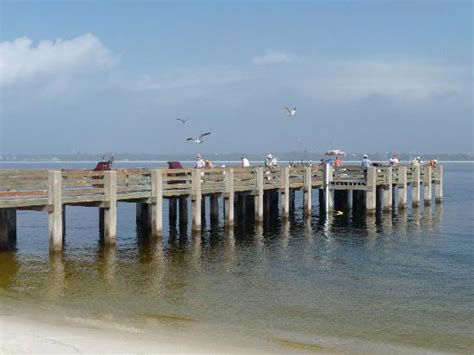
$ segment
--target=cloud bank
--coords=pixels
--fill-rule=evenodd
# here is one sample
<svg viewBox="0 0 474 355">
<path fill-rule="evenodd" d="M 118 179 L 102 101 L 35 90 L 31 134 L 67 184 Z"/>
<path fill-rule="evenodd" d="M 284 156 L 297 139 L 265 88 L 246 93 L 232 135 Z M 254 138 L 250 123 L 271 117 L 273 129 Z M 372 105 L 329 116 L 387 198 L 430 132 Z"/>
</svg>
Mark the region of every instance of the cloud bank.
<svg viewBox="0 0 474 355">
<path fill-rule="evenodd" d="M 97 37 L 89 33 L 67 40 L 58 39 L 53 41 L 47 40 L 40 41 L 35 48 L 32 40 L 27 37 L 22 37 L 10 42 L 8 41 L 0 43 L 0 85 L 6 86 L 45 76 L 53 77 L 74 75 L 79 73 L 99 71 L 113 67 L 117 62 L 117 58 Z"/>
</svg>

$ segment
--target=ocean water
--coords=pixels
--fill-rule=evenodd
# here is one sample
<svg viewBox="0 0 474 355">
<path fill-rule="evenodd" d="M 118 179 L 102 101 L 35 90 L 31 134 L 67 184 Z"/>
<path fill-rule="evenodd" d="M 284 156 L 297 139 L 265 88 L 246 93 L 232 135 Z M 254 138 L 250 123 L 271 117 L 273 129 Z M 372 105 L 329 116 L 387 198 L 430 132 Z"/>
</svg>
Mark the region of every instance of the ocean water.
<svg viewBox="0 0 474 355">
<path fill-rule="evenodd" d="M 308 351 L 326 349 L 345 352 L 395 348 L 405 352 L 420 351 L 469 353 L 474 351 L 474 242 L 474 163 L 445 163 L 444 203 L 404 211 L 367 216 L 351 211 L 341 216 L 320 214 L 315 193 L 313 213 L 310 219 L 303 217 L 301 192 L 296 194 L 295 209 L 288 222 L 281 221 L 277 215 L 268 216 L 263 224 L 255 225 L 250 218 L 237 218 L 235 228 L 227 228 L 221 220 L 210 223 L 208 217 L 201 234 L 191 234 L 189 223 L 185 229 L 165 222 L 163 239 L 152 240 L 135 225 L 135 204 L 119 203 L 117 244 L 115 248 L 106 248 L 100 243 L 97 209 L 88 207 L 68 207 L 64 254 L 52 257 L 48 252 L 47 212 L 18 211 L 17 241 L 14 250 L 0 252 L 0 301 L 18 310 L 33 308 L 54 311 L 72 318 L 109 320 L 151 331 L 157 326 L 174 327 L 178 331 L 213 329 L 231 337 L 250 337 L 288 349 Z M 90 167 L 93 163 L 17 163 L 3 164 L 1 168 L 63 168 Z M 122 166 L 161 166 L 160 163 L 122 163 Z"/>
</svg>

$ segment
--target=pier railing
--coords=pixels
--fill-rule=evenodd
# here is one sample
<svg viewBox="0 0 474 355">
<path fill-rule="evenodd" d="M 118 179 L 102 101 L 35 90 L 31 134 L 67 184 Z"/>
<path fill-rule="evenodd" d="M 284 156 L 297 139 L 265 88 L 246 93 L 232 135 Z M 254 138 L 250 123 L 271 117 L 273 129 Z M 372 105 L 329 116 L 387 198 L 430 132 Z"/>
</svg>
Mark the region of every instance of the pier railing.
<svg viewBox="0 0 474 355">
<path fill-rule="evenodd" d="M 47 170 L 0 170 L 0 208 L 12 208 L 24 206 L 47 205 L 50 183 Z M 104 201 L 105 191 L 104 185 L 106 172 L 101 172 L 86 170 L 61 170 L 62 204 L 74 204 L 89 203 Z M 116 191 L 118 200 L 131 200 L 148 198 L 152 189 L 151 176 L 152 169 L 116 169 Z M 159 169 L 162 174 L 162 191 L 163 197 L 172 197 L 192 194 L 192 173 L 194 169 Z M 366 185 L 366 172 L 361 166 L 349 166 L 335 167 L 332 171 L 332 185 L 338 188 L 364 189 Z M 227 181 L 226 172 L 229 168 L 200 169 L 201 194 L 225 193 Z M 289 188 L 294 189 L 304 188 L 307 177 L 311 176 L 311 187 L 323 186 L 324 167 L 314 166 L 310 168 L 310 174 L 306 175 L 306 167 L 288 167 L 288 174 Z M 257 167 L 250 167 L 246 168 L 237 167 L 233 169 L 233 188 L 235 192 L 246 192 L 254 193 L 258 190 L 257 181 Z M 279 167 L 272 169 L 263 168 L 263 189 L 282 189 L 285 178 L 283 179 L 284 167 Z M 415 167 L 407 166 L 407 184 L 411 184 L 417 170 L 419 183 L 428 182 L 425 178 L 425 172 L 430 171 L 432 183 L 438 183 L 441 179 L 441 168 Z M 385 186 L 389 184 L 397 185 L 399 181 L 399 167 L 376 167 L 376 184 Z"/>
</svg>

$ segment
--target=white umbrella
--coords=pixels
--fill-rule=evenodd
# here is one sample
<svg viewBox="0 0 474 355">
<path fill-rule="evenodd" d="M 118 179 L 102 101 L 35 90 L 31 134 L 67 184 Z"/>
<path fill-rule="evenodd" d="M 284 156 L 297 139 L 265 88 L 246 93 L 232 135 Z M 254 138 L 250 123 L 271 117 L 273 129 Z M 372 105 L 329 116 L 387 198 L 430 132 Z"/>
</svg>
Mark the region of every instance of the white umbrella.
<svg viewBox="0 0 474 355">
<path fill-rule="evenodd" d="M 346 155 L 346 153 L 338 149 L 333 149 L 335 150 L 329 150 L 325 152 L 325 155 L 332 156 L 342 156 Z"/>
</svg>

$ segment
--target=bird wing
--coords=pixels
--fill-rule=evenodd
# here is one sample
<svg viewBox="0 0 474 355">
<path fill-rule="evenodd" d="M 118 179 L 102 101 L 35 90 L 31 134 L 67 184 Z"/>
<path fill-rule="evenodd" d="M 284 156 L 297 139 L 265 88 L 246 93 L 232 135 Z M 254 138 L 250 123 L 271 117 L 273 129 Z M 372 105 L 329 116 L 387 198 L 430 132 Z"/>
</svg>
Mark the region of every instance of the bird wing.
<svg viewBox="0 0 474 355">
<path fill-rule="evenodd" d="M 194 138 L 190 138 L 192 137 L 185 139 L 188 141 L 194 141 Z"/>
<path fill-rule="evenodd" d="M 291 110 L 287 107 L 285 107 L 285 110 L 289 113 L 291 113 Z"/>
<path fill-rule="evenodd" d="M 177 120 L 184 123 L 185 121 L 183 119 L 177 118 Z"/>
<path fill-rule="evenodd" d="M 200 140 L 204 137 L 211 134 L 211 132 L 205 132 L 207 133 L 202 133 L 199 137 L 198 139 Z"/>
</svg>

